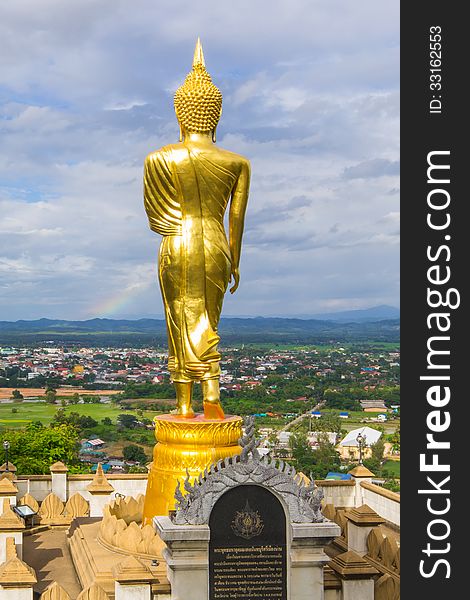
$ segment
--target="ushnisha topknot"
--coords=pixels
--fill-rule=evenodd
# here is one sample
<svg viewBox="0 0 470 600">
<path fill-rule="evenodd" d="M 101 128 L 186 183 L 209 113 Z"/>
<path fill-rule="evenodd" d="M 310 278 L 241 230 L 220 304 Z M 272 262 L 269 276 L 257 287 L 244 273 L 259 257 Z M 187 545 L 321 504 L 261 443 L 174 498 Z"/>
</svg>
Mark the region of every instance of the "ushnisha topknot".
<svg viewBox="0 0 470 600">
<path fill-rule="evenodd" d="M 220 118 L 222 103 L 222 95 L 220 91 L 212 82 L 211 76 L 206 70 L 201 42 L 198 37 L 195 49 L 192 70 L 187 76 L 182 86 L 177 89 L 174 99 L 174 104 L 177 120 L 187 133 L 206 133 L 215 130 Z"/>
</svg>

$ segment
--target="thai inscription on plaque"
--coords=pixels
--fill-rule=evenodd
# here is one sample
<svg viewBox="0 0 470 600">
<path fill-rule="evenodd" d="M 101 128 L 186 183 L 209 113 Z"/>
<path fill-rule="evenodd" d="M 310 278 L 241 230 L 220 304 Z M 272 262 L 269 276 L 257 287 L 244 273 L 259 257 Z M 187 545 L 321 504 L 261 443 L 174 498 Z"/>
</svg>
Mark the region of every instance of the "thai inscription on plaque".
<svg viewBox="0 0 470 600">
<path fill-rule="evenodd" d="M 286 516 L 283 507 L 275 495 L 267 489 L 256 485 L 241 485 L 224 493 L 215 504 L 209 520 L 210 533 L 209 556 L 209 600 L 287 600 Z"/>
</svg>

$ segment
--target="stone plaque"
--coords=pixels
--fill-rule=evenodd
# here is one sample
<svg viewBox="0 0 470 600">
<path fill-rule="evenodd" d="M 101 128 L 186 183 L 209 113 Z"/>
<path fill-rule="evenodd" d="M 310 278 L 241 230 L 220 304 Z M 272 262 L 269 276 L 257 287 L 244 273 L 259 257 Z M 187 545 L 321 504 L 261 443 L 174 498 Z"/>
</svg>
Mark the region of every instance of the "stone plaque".
<svg viewBox="0 0 470 600">
<path fill-rule="evenodd" d="M 209 522 L 210 532 L 209 555 L 209 600 L 287 600 L 287 559 L 286 536 L 286 518 L 284 510 L 278 498 L 266 488 L 255 485 L 241 485 L 229 490 L 218 499 L 212 510 Z"/>
</svg>

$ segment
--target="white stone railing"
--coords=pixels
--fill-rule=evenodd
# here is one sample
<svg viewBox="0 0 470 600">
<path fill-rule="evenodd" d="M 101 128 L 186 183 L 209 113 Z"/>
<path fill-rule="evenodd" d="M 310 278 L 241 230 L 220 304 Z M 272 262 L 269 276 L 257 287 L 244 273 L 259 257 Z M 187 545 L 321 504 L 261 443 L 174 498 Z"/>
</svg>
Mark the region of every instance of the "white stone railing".
<svg viewBox="0 0 470 600">
<path fill-rule="evenodd" d="M 386 520 L 398 526 L 400 522 L 400 496 L 372 483 L 354 477 L 350 480 L 343 481 L 331 480 L 319 480 L 315 482 L 324 492 L 324 504 L 331 504 L 339 508 L 351 508 L 365 503 Z M 53 472 L 49 475 L 19 475 L 14 483 L 18 491 L 17 495 L 18 499 L 28 493 L 40 503 L 52 493 L 58 496 L 65 504 L 68 499 L 78 493 L 88 502 L 92 502 L 92 495 L 87 489 L 94 479 L 94 474 L 71 475 L 64 469 L 63 471 Z M 119 495 L 136 497 L 140 494 L 145 494 L 147 485 L 147 474 L 107 474 L 106 479 L 114 490 L 109 493 L 109 500 Z"/>
<path fill-rule="evenodd" d="M 332 504 L 336 507 L 340 508 L 355 507 L 355 482 L 352 480 L 341 481 L 343 480 L 317 480 L 315 484 L 323 490 L 324 496 L 324 504 Z"/>
<path fill-rule="evenodd" d="M 52 482 L 54 475 L 20 475 L 15 482 L 20 497 L 28 493 L 32 495 L 39 503 L 54 490 Z M 113 487 L 116 493 L 126 496 L 136 496 L 139 494 L 145 494 L 147 483 L 147 474 L 109 474 L 106 477 Z M 86 500 L 90 499 L 89 494 L 86 489 L 94 478 L 94 474 L 78 475 L 71 475 L 67 474 L 66 481 L 66 499 L 78 492 L 83 495 Z"/>
<path fill-rule="evenodd" d="M 366 504 L 387 521 L 397 526 L 400 526 L 400 495 L 383 488 L 374 484 L 366 482 L 361 482 L 364 503 Z"/>
</svg>

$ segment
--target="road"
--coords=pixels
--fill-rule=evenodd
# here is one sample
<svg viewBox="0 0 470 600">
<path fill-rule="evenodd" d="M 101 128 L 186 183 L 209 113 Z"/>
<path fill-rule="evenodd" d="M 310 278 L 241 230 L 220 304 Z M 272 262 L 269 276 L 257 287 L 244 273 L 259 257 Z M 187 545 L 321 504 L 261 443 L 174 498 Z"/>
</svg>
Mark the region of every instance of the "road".
<svg viewBox="0 0 470 600">
<path fill-rule="evenodd" d="M 309 417 L 310 417 L 312 411 L 319 410 L 324 406 L 324 402 L 320 402 L 315 406 L 311 409 L 310 409 L 305 413 L 288 422 L 280 431 L 288 431 L 292 426 L 301 422 L 304 418 Z"/>
</svg>

